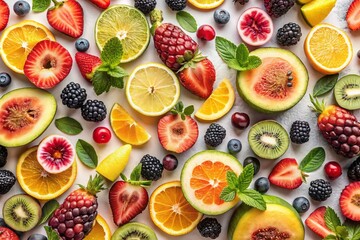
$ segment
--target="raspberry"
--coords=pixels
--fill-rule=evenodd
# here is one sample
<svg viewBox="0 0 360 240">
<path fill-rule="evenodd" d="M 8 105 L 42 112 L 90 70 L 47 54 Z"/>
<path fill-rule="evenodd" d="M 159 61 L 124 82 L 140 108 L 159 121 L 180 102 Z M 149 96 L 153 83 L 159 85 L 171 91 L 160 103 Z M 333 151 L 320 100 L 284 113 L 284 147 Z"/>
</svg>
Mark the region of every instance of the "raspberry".
<svg viewBox="0 0 360 240">
<path fill-rule="evenodd" d="M 308 192 L 310 197 L 314 200 L 319 201 L 324 201 L 328 198 L 329 198 L 332 192 L 332 188 L 329 182 L 322 179 L 318 179 L 310 182 L 309 192 Z"/>
<path fill-rule="evenodd" d="M 162 176 L 163 169 L 163 165 L 161 164 L 160 160 L 155 157 L 148 154 L 147 154 L 143 156 L 140 162 L 142 165 L 141 171 L 141 175 L 144 179 L 149 180 L 155 181 L 161 178 Z"/>
<path fill-rule="evenodd" d="M 207 130 L 205 134 L 204 139 L 206 144 L 212 147 L 216 147 L 221 144 L 226 135 L 226 130 L 220 125 L 216 123 L 212 123 Z"/>
<path fill-rule="evenodd" d="M 155 9 L 157 3 L 156 0 L 135 0 L 135 8 L 139 9 L 139 10 L 145 14 L 147 14 L 151 12 L 151 11 Z"/>
<path fill-rule="evenodd" d="M 302 35 L 301 31 L 301 27 L 298 24 L 289 22 L 291 23 L 288 23 L 283 26 L 283 27 L 278 30 L 276 38 L 278 43 L 283 46 L 287 46 L 296 45 L 300 39 Z"/>
<path fill-rule="evenodd" d="M 287 13 L 290 8 L 294 6 L 295 0 L 264 0 L 264 5 L 266 9 L 266 10 L 270 16 L 277 18 Z"/>
<path fill-rule="evenodd" d="M 206 238 L 216 239 L 220 234 L 221 232 L 221 226 L 219 222 L 218 222 L 216 218 L 212 218 L 206 217 L 208 218 L 205 218 L 198 223 L 197 228 L 201 235 L 202 236 Z"/>
<path fill-rule="evenodd" d="M 86 99 L 87 98 L 87 94 L 85 88 L 81 88 L 80 84 L 72 82 L 70 82 L 62 91 L 60 98 L 62 99 L 62 103 L 68 107 L 77 109 L 81 107 Z"/>
<path fill-rule="evenodd" d="M 102 101 L 94 100 L 87 100 L 85 104 L 81 107 L 81 113 L 84 119 L 87 121 L 99 122 L 105 119 L 106 117 L 107 111 L 106 107 Z"/>
<path fill-rule="evenodd" d="M 304 121 L 295 121 L 292 125 L 291 127 L 290 134 L 291 141 L 295 143 L 300 144 L 307 142 L 309 140 L 310 134 L 309 136 L 310 131 L 310 127 L 308 122 Z"/>
<path fill-rule="evenodd" d="M 166 4 L 168 5 L 171 10 L 175 11 L 179 11 L 183 10 L 186 6 L 187 0 L 165 0 Z"/>
<path fill-rule="evenodd" d="M 359 157 L 353 162 L 352 162 L 348 169 L 348 170 L 347 174 L 349 179 L 353 181 L 360 181 L 360 157 Z"/>
</svg>

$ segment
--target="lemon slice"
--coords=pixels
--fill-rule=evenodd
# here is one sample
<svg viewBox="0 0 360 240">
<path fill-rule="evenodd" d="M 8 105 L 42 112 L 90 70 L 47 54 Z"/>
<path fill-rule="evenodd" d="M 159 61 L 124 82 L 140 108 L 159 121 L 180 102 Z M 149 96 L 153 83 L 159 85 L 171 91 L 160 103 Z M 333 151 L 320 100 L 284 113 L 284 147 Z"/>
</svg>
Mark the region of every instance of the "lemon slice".
<svg viewBox="0 0 360 240">
<path fill-rule="evenodd" d="M 123 49 L 122 63 L 129 62 L 139 57 L 147 48 L 150 38 L 150 31 L 148 23 L 144 15 L 137 9 L 128 5 L 115 5 L 102 12 L 97 20 L 95 28 L 95 40 L 98 47 L 101 51 L 108 40 L 114 37 L 118 37 L 121 41 Z"/>
<path fill-rule="evenodd" d="M 162 64 L 154 63 L 148 63 L 139 66 L 135 69 L 127 81 L 126 90 L 126 96 L 129 103 L 135 110 L 144 115 L 149 116 L 160 116 L 167 112 L 175 105 L 179 98 L 180 94 L 180 86 L 176 75 L 168 68 Z"/>
<path fill-rule="evenodd" d="M 224 1 L 225 0 L 188 0 L 189 3 L 198 8 L 201 9 L 207 10 L 216 8 L 221 5 Z"/>
</svg>

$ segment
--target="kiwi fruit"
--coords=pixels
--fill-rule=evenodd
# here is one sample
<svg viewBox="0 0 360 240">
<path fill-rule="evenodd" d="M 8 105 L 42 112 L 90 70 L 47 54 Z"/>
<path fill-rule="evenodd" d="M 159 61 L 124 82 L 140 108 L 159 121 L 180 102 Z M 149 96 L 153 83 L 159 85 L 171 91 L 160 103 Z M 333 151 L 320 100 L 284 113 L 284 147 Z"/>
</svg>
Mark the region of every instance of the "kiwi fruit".
<svg viewBox="0 0 360 240">
<path fill-rule="evenodd" d="M 130 222 L 118 228 L 113 234 L 111 240 L 157 240 L 157 237 L 154 231 L 149 227 L 141 223 L 135 222 Z"/>
<path fill-rule="evenodd" d="M 336 101 L 340 107 L 350 110 L 360 109 L 360 75 L 351 74 L 343 77 L 337 82 L 334 88 L 334 94 Z"/>
<path fill-rule="evenodd" d="M 254 153 L 259 157 L 266 159 L 272 159 L 270 160 L 276 159 L 283 155 L 289 147 L 289 136 L 287 132 L 278 122 L 271 120 L 265 120 L 259 122 L 251 127 L 249 132 L 248 137 L 249 144 Z"/>
<path fill-rule="evenodd" d="M 42 212 L 41 206 L 38 201 L 28 195 L 23 194 L 19 194 L 11 197 L 4 203 L 2 212 L 4 220 L 7 225 L 13 229 L 17 231 L 24 232 L 28 231 L 32 229 L 36 226 L 40 219 Z"/>
</svg>

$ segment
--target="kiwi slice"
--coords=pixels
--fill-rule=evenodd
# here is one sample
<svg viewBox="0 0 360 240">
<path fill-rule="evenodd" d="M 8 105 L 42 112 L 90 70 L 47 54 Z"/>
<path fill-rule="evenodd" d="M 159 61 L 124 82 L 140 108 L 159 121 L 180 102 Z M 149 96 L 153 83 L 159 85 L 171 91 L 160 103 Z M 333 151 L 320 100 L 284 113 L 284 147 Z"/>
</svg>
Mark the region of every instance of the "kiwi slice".
<svg viewBox="0 0 360 240">
<path fill-rule="evenodd" d="M 266 159 L 277 159 L 285 153 L 289 146 L 289 137 L 287 132 L 278 122 L 271 120 L 265 120 L 259 122 L 251 127 L 249 132 L 248 137 L 249 144 L 254 153 L 259 157 Z"/>
<path fill-rule="evenodd" d="M 336 101 L 340 107 L 350 110 L 360 109 L 360 75 L 351 74 L 343 77 L 336 83 L 334 90 L 334 94 Z"/>
<path fill-rule="evenodd" d="M 41 207 L 37 200 L 27 195 L 22 194 L 18 194 L 11 197 L 4 203 L 3 208 L 3 212 L 2 210 L 4 220 L 7 225 L 13 229 L 21 232 L 25 232 L 30 230 L 34 228 L 38 223 L 42 213 Z"/>
<path fill-rule="evenodd" d="M 154 231 L 149 227 L 141 223 L 136 222 L 132 222 L 124 225 L 120 227 L 116 230 L 112 236 L 111 240 L 157 240 L 157 237 Z"/>
</svg>

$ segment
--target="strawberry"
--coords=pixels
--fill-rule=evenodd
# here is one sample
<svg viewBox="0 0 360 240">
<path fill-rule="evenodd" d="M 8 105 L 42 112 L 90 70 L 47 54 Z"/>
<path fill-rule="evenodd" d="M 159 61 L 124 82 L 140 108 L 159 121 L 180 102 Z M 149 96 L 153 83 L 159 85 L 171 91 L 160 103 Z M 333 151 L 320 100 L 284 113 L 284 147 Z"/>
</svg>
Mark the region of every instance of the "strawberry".
<svg viewBox="0 0 360 240">
<path fill-rule="evenodd" d="M 9 19 L 9 17 L 10 13 L 9 8 L 6 2 L 2 0 L 0 0 L 0 17 L 1 15 L 0 24 L 0 31 L 2 31 L 7 26 Z"/>
<path fill-rule="evenodd" d="M 322 238 L 324 238 L 329 235 L 337 235 L 329 229 L 326 225 L 324 217 L 325 217 L 326 207 L 322 206 L 312 212 L 305 221 L 305 223 L 311 230 Z"/>
<path fill-rule="evenodd" d="M 10 229 L 6 227 L 0 226 L 0 240 L 19 240 L 19 238 L 16 234 L 15 232 Z"/>
<path fill-rule="evenodd" d="M 61 45 L 57 42 L 49 40 L 43 40 L 36 44 L 28 55 L 24 65 L 24 74 L 32 83 L 38 87 L 43 89 L 47 89 L 52 88 L 61 82 L 69 74 L 72 67 L 72 59 L 70 53 Z"/>
<path fill-rule="evenodd" d="M 349 7 L 347 12 L 346 19 L 349 29 L 355 31 L 360 29 L 360 17 L 359 19 L 360 11 L 360 0 L 354 0 Z"/>
<path fill-rule="evenodd" d="M 183 110 L 183 105 L 180 101 L 171 112 L 173 113 L 163 117 L 159 120 L 157 129 L 158 135 L 159 140 L 161 144 L 166 150 L 178 153 L 181 153 L 191 148 L 195 143 L 198 137 L 199 131 L 197 122 L 190 116 L 194 110 L 192 105 L 184 109 Z"/>
<path fill-rule="evenodd" d="M 102 9 L 104 9 L 108 8 L 108 7 L 110 4 L 110 0 L 88 0 L 97 6 L 98 7 Z"/>
<path fill-rule="evenodd" d="M 100 58 L 96 56 L 81 52 L 77 52 L 75 55 L 75 59 L 81 73 L 81 74 L 86 80 L 91 81 L 96 69 L 100 66 L 102 62 Z"/>
<path fill-rule="evenodd" d="M 299 187 L 301 185 L 303 181 L 302 172 L 299 168 L 299 166 L 295 158 L 286 158 L 284 159 L 283 159 L 275 165 L 271 172 L 269 176 L 269 179 L 270 183 L 283 188 L 290 189 L 295 189 Z"/>
<path fill-rule="evenodd" d="M 74 0 L 70 0 L 57 2 L 56 0 L 52 0 L 56 6 L 48 9 L 47 14 L 47 18 L 50 25 L 55 29 L 71 37 L 76 38 L 80 37 L 83 33 L 84 22 L 83 9 L 78 2 Z"/>
<path fill-rule="evenodd" d="M 347 218 L 354 221 L 360 221 L 360 182 L 353 182 L 345 187 L 342 192 L 340 196 L 339 203 L 341 210 L 342 214 Z"/>
<path fill-rule="evenodd" d="M 131 174 L 131 178 L 127 179 L 124 175 L 121 174 L 122 180 L 115 182 L 112 186 L 109 192 L 109 201 L 111 209 L 113 216 L 114 223 L 119 226 L 126 224 L 134 218 L 144 210 L 147 206 L 149 198 L 148 193 L 144 186 L 149 186 L 151 183 L 151 181 L 140 181 L 141 171 L 141 164 L 136 166 Z"/>
</svg>

